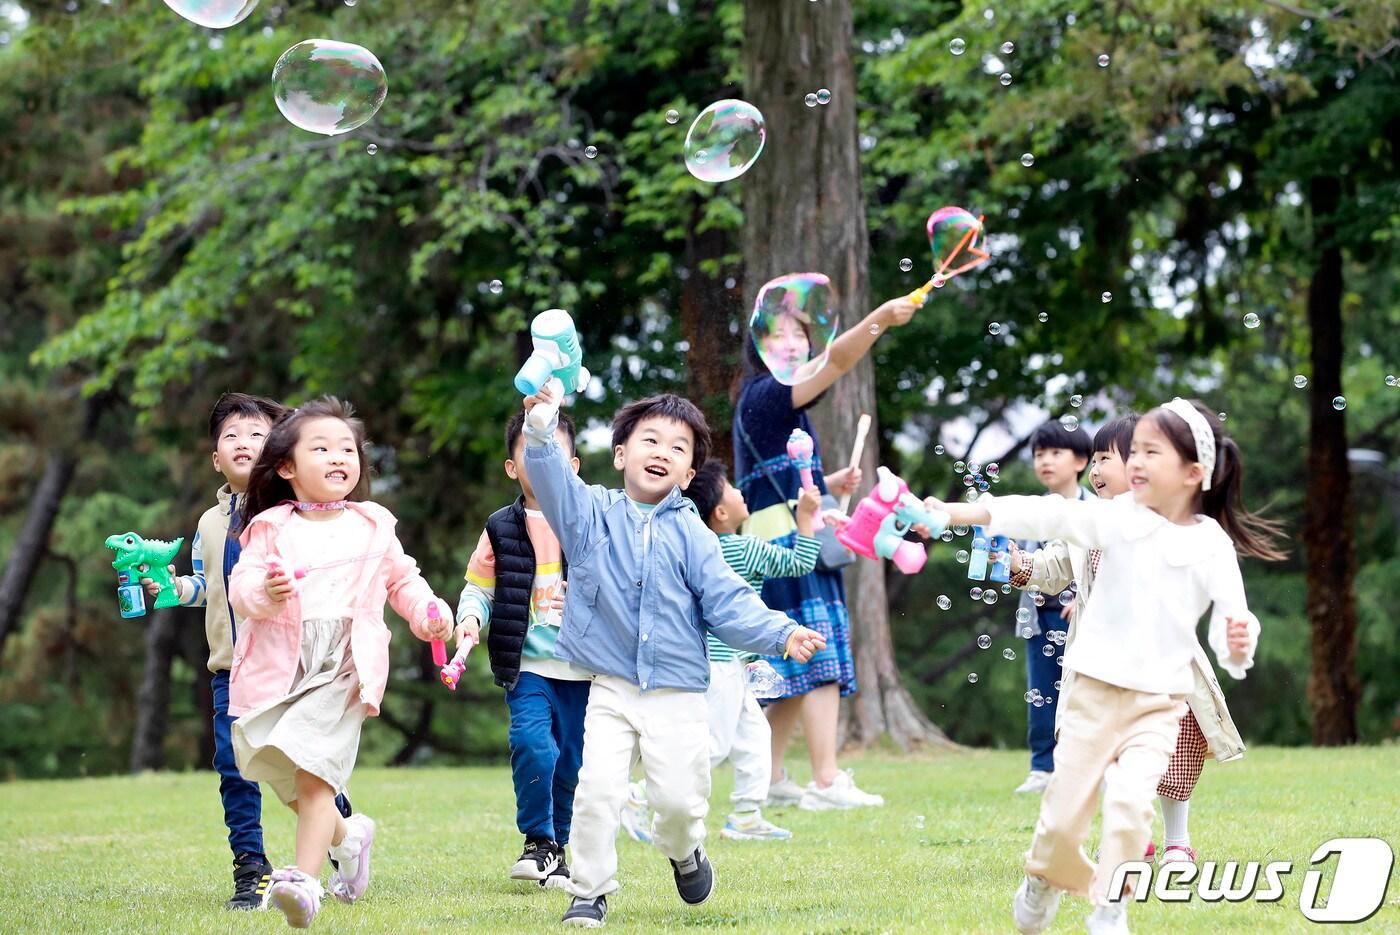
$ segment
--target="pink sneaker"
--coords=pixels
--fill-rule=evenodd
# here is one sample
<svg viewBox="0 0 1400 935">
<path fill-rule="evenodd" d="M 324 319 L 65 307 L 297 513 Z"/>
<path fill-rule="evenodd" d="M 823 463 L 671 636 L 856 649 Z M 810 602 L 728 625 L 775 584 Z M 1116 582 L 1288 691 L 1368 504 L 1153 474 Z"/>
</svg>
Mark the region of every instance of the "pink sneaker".
<svg viewBox="0 0 1400 935">
<path fill-rule="evenodd" d="M 335 898 L 346 903 L 353 903 L 363 896 L 367 889 L 370 877 L 370 859 L 375 833 L 375 823 L 369 818 L 361 814 L 355 814 L 346 820 L 348 827 L 347 835 L 340 845 L 330 849 L 339 866 L 330 879 L 330 891 Z"/>
<path fill-rule="evenodd" d="M 290 927 L 308 928 L 319 911 L 322 893 L 321 883 L 293 866 L 273 872 L 268 901 L 284 914 Z"/>
<path fill-rule="evenodd" d="M 1188 846 L 1175 845 L 1165 847 L 1159 860 L 1159 865 L 1164 865 L 1176 862 L 1186 862 L 1195 863 L 1197 858 L 1196 852 Z"/>
</svg>

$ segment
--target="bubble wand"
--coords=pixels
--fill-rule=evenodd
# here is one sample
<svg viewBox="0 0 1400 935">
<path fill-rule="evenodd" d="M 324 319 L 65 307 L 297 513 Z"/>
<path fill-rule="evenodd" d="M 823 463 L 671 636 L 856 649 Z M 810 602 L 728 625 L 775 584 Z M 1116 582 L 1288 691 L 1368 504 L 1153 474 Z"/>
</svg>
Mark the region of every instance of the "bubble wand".
<svg viewBox="0 0 1400 935">
<path fill-rule="evenodd" d="M 990 253 L 976 244 L 978 237 L 985 234 L 984 216 L 974 216 L 964 209 L 956 206 L 946 206 L 936 210 L 929 216 L 926 227 L 935 266 L 934 274 L 925 284 L 909 294 L 908 299 L 922 307 L 930 290 L 944 285 L 948 279 L 974 268 L 990 259 Z M 964 252 L 971 257 L 955 267 L 951 266 Z M 954 246 L 947 250 L 950 241 Z"/>
<path fill-rule="evenodd" d="M 858 468 L 867 434 L 871 424 L 871 416 L 867 413 L 862 413 L 859 418 L 856 433 L 849 464 L 849 471 Z M 839 502 L 841 512 L 846 512 L 851 498 L 851 491 L 849 487 Z"/>
</svg>

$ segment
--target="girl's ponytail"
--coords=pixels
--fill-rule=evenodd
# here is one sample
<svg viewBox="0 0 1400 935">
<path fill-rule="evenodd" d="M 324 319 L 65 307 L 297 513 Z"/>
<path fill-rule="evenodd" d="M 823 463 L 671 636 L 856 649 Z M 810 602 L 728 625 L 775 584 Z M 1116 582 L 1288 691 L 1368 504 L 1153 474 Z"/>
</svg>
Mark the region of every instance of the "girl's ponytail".
<svg viewBox="0 0 1400 935">
<path fill-rule="evenodd" d="M 1283 560 L 1287 555 L 1275 544 L 1284 532 L 1281 524 L 1250 512 L 1244 506 L 1242 497 L 1243 465 L 1241 452 L 1234 440 L 1222 433 L 1217 433 L 1217 460 L 1211 490 L 1203 492 L 1203 513 L 1216 520 L 1231 538 L 1239 554 L 1271 561 Z"/>
</svg>

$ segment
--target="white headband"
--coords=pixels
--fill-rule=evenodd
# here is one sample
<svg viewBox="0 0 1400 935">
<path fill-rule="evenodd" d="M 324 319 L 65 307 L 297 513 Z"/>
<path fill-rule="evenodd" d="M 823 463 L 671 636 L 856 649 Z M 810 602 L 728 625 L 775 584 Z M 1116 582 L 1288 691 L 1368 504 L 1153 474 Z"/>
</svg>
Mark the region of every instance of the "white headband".
<svg viewBox="0 0 1400 935">
<path fill-rule="evenodd" d="M 1190 403 L 1178 396 L 1161 407 L 1183 419 L 1193 435 L 1198 461 L 1204 467 L 1204 479 L 1202 483 L 1202 490 L 1210 490 L 1216 459 L 1216 449 L 1214 433 L 1203 415 Z"/>
</svg>

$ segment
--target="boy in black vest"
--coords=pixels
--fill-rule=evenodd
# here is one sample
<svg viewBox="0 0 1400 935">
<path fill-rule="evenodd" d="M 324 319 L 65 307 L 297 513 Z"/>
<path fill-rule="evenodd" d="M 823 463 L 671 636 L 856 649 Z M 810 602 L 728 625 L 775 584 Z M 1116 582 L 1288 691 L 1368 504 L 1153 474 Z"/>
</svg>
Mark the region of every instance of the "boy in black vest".
<svg viewBox="0 0 1400 935">
<path fill-rule="evenodd" d="M 517 807 L 517 827 L 526 838 L 523 852 L 509 874 L 512 879 L 538 882 L 539 886 L 560 887 L 570 876 L 563 851 L 569 840 L 575 790 L 582 756 L 584 718 L 589 696 L 590 674 L 554 657 L 553 652 L 563 617 L 565 567 L 560 543 L 542 515 L 523 467 L 523 411 L 517 411 L 507 425 L 505 473 L 521 485 L 522 497 L 491 515 L 470 559 L 457 613 L 458 639 L 477 639 L 480 630 L 489 626 L 485 641 L 495 682 L 505 688 L 510 717 L 509 743 Z M 570 452 L 573 471 L 578 472 L 574 423 L 561 415 L 556 435 L 560 445 Z"/>
</svg>

